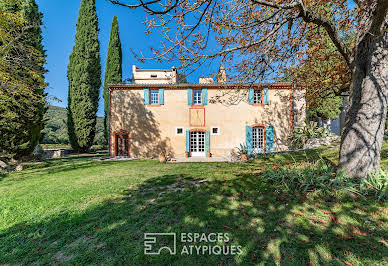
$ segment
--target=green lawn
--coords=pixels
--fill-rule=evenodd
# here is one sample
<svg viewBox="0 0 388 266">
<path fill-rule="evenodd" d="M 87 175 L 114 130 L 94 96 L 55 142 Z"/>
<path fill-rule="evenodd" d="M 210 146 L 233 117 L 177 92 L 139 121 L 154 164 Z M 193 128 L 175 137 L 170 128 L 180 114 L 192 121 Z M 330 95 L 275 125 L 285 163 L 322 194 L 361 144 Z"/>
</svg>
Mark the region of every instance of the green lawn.
<svg viewBox="0 0 388 266">
<path fill-rule="evenodd" d="M 275 264 L 288 265 L 327 264 L 383 265 L 388 263 L 388 204 L 365 199 L 339 199 L 309 195 L 284 195 L 260 176 L 261 171 L 268 167 L 275 168 L 281 165 L 303 164 L 321 158 L 336 164 L 336 149 L 318 149 L 311 152 L 268 156 L 245 163 L 207 163 L 161 164 L 156 161 L 104 162 L 89 158 L 76 158 L 48 161 L 45 167 L 0 176 L 0 264 L 118 264 L 141 265 L 258 265 Z M 172 256 L 164 252 L 158 256 L 144 255 L 144 236 L 145 232 L 171 232 L 228 233 L 230 241 L 224 245 L 241 245 L 242 255 L 180 255 L 183 244 L 178 241 L 178 255 Z M 383 168 L 387 170 L 388 143 L 385 143 L 382 155 Z M 185 245 L 196 245 L 192 242 Z"/>
</svg>

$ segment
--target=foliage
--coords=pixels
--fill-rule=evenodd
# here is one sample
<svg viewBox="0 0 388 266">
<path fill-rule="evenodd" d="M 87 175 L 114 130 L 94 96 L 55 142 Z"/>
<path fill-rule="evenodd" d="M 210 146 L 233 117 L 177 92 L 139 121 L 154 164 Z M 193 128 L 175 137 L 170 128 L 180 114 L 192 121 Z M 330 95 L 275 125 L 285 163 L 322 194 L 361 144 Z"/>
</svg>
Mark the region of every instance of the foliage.
<svg viewBox="0 0 388 266">
<path fill-rule="evenodd" d="M 49 105 L 48 109 L 45 115 L 45 119 L 46 123 L 43 133 L 44 133 L 44 137 L 42 141 L 43 144 L 69 144 L 67 129 L 67 110 L 61 107 Z M 106 145 L 106 142 L 104 136 L 104 119 L 101 117 L 97 117 L 95 138 L 93 144 Z"/>
<path fill-rule="evenodd" d="M 5 0 L 0 3 L 0 36 L 1 40 L 0 45 L 0 115 L 0 134 L 2 138 L 0 145 L 0 150 L 7 156 L 11 158 L 18 159 L 31 153 L 41 138 L 41 132 L 44 126 L 43 117 L 45 111 L 46 97 L 44 90 L 46 86 L 43 75 L 45 72 L 43 66 L 45 62 L 45 54 L 41 43 L 42 39 L 40 27 L 42 24 L 42 15 L 34 1 Z"/>
<path fill-rule="evenodd" d="M 248 154 L 248 148 L 246 144 L 240 144 L 239 148 L 238 146 L 237 149 L 237 154 L 240 155 L 244 155 Z"/>
<path fill-rule="evenodd" d="M 378 198 L 378 200 L 384 199 L 388 199 L 388 172 L 384 172 L 386 171 L 380 169 L 377 173 L 373 174 L 369 174 L 367 177 L 362 179 L 360 185 L 360 189 L 362 194 L 367 194 L 365 195 L 371 194 L 376 197 Z"/>
<path fill-rule="evenodd" d="M 326 32 L 322 29 L 310 30 L 306 37 L 308 48 L 306 51 L 306 55 L 297 66 L 288 69 L 288 75 L 290 75 L 293 82 L 297 82 L 303 85 L 306 90 L 306 99 L 308 103 L 309 118 L 326 120 L 331 119 L 336 119 L 341 112 L 340 108 L 342 104 L 342 97 L 339 96 L 342 92 L 349 91 L 351 74 L 348 66 L 344 61 L 342 56 L 338 51 Z M 351 40 L 354 38 L 347 38 L 346 41 L 350 47 L 352 47 Z"/>
<path fill-rule="evenodd" d="M 317 122 L 313 121 L 310 121 L 304 126 L 295 127 L 292 134 L 289 139 L 291 148 L 296 149 L 301 149 L 306 144 L 307 140 L 315 138 L 321 138 L 326 137 L 330 135 L 330 133 L 327 129 L 323 127 L 319 127 Z"/>
<path fill-rule="evenodd" d="M 357 183 L 354 179 L 346 176 L 342 171 L 336 174 L 336 169 L 322 159 L 314 163 L 303 166 L 296 164 L 292 167 L 283 167 L 276 169 L 267 169 L 263 174 L 263 178 L 284 192 L 294 194 L 297 192 L 302 193 L 313 192 L 317 194 L 337 197 L 350 192 L 356 195 L 361 195 L 370 197 L 376 200 L 380 200 L 388 196 L 388 175 L 382 170 L 374 175 L 370 175 L 366 178 L 362 179 L 361 183 Z"/>
<path fill-rule="evenodd" d="M 122 82 L 122 51 L 120 38 L 119 33 L 119 28 L 118 21 L 116 15 L 113 18 L 111 29 L 110 38 L 107 55 L 104 84 L 104 90 L 103 94 L 104 100 L 104 108 L 105 114 L 104 118 L 105 136 L 106 141 L 108 141 L 109 119 L 109 91 L 108 84 L 117 84 Z"/>
<path fill-rule="evenodd" d="M 101 83 L 100 47 L 98 37 L 98 20 L 96 10 L 95 0 L 82 0 L 76 29 L 75 44 L 69 59 L 68 72 L 69 87 L 68 98 L 68 133 L 70 143 L 75 151 L 83 152 L 88 150 L 92 144 L 95 136 L 96 114 L 98 109 L 99 91 Z"/>
</svg>

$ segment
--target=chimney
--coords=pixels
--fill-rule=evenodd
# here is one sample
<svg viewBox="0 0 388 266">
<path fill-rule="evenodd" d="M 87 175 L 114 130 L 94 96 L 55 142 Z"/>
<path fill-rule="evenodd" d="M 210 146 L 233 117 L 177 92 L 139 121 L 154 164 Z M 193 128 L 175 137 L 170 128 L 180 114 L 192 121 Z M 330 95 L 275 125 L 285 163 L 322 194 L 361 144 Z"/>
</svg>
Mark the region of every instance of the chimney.
<svg viewBox="0 0 388 266">
<path fill-rule="evenodd" d="M 218 74 L 216 76 L 218 84 L 219 83 L 226 83 L 226 75 L 225 68 L 222 63 L 221 63 Z"/>
</svg>

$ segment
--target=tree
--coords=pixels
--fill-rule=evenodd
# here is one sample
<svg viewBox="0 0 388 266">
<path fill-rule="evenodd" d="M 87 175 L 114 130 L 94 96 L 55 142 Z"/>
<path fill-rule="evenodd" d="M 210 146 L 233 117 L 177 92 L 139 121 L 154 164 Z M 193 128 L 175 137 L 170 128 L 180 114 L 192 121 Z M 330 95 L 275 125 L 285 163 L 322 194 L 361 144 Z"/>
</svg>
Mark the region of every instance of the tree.
<svg viewBox="0 0 388 266">
<path fill-rule="evenodd" d="M 349 68 L 344 61 L 341 55 L 333 44 L 326 32 L 322 29 L 314 29 L 306 37 L 308 48 L 306 52 L 306 57 L 302 59 L 299 65 L 287 69 L 288 80 L 302 84 L 306 91 L 306 98 L 308 105 L 308 118 L 326 120 L 338 118 L 341 111 L 342 101 L 341 93 L 349 90 L 351 73 Z M 351 44 L 352 38 L 348 38 L 348 43 Z"/>
<path fill-rule="evenodd" d="M 42 39 L 40 27 L 42 24 L 42 15 L 34 1 L 3 0 L 0 4 L 0 51 L 1 55 L 0 60 L 0 134 L 2 137 L 0 144 L 0 151 L 8 157 L 16 160 L 31 153 L 41 138 L 44 125 L 43 121 L 43 117 L 45 110 L 46 100 L 44 76 L 45 71 L 43 66 L 45 62 L 45 54 L 41 43 Z"/>
<path fill-rule="evenodd" d="M 113 18 L 111 29 L 110 38 L 107 55 L 104 84 L 104 94 L 103 92 L 105 113 L 104 120 L 104 134 L 106 141 L 108 141 L 109 117 L 109 91 L 108 84 L 117 84 L 122 82 L 122 52 L 121 43 L 119 35 L 119 28 L 118 21 L 116 15 Z"/>
<path fill-rule="evenodd" d="M 233 64 L 240 81 L 265 79 L 280 73 L 286 68 L 299 62 L 306 54 L 306 35 L 315 28 L 324 29 L 352 74 L 349 88 L 350 94 L 350 103 L 347 113 L 345 127 L 341 139 L 339 170 L 344 170 L 346 174 L 352 177 L 363 177 L 378 170 L 380 166 L 380 154 L 383 138 L 383 131 L 386 114 L 388 95 L 386 66 L 388 62 L 387 44 L 388 40 L 388 19 L 387 15 L 388 0 L 354 0 L 355 8 L 349 7 L 347 0 L 318 0 L 314 1 L 292 0 L 236 0 L 232 1 L 220 0 L 203 1 L 199 0 L 179 0 L 167 1 L 159 0 L 139 1 L 135 4 L 126 4 L 121 1 L 110 0 L 112 3 L 133 8 L 142 7 L 151 17 L 146 21 L 148 32 L 152 32 L 153 28 L 159 27 L 166 38 L 161 50 L 154 50 L 155 55 L 160 59 L 180 59 L 183 66 L 195 67 L 209 60 L 220 59 L 229 64 Z M 344 39 L 342 33 L 347 29 L 353 31 L 356 37 L 352 49 Z M 208 49 L 208 44 L 213 38 L 217 41 L 214 49 Z"/>
<path fill-rule="evenodd" d="M 70 144 L 75 151 L 83 152 L 88 151 L 92 144 L 95 135 L 96 115 L 98 109 L 99 91 L 101 84 L 101 73 L 100 56 L 99 51 L 100 47 L 98 37 L 98 20 L 96 10 L 95 0 L 82 0 L 76 27 L 75 45 L 69 59 L 68 72 L 69 87 L 68 96 L 68 131 Z"/>
</svg>

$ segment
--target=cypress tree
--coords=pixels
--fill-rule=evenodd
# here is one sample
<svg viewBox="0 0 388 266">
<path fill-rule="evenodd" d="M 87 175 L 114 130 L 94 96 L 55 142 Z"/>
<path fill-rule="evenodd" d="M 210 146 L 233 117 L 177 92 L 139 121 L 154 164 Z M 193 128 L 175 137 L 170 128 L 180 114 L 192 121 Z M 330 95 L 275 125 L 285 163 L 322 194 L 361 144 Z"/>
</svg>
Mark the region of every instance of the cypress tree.
<svg viewBox="0 0 388 266">
<path fill-rule="evenodd" d="M 108 141 L 108 131 L 109 125 L 108 126 L 109 119 L 108 121 L 109 111 L 109 90 L 108 85 L 113 84 L 122 83 L 122 52 L 121 43 L 119 35 L 119 28 L 118 21 L 116 15 L 113 18 L 111 29 L 110 38 L 107 55 L 104 84 L 104 93 L 103 91 L 105 114 L 104 120 L 105 132 L 104 130 L 106 140 Z"/>
<path fill-rule="evenodd" d="M 98 20 L 96 10 L 95 0 L 82 0 L 76 27 L 75 45 L 69 59 L 68 72 L 69 87 L 68 94 L 68 131 L 70 144 L 74 150 L 82 152 L 88 151 L 92 144 L 95 136 L 96 114 L 98 109 L 99 91 L 101 84 L 101 70 L 99 49 L 100 49 L 98 37 Z"/>
</svg>

